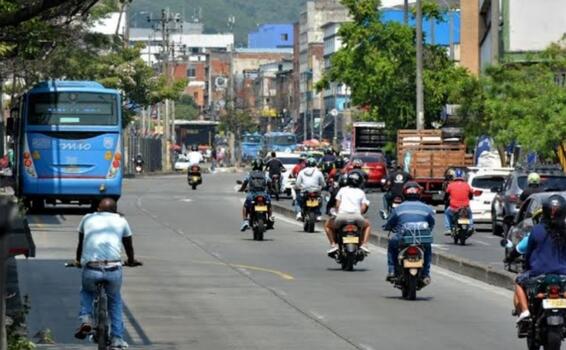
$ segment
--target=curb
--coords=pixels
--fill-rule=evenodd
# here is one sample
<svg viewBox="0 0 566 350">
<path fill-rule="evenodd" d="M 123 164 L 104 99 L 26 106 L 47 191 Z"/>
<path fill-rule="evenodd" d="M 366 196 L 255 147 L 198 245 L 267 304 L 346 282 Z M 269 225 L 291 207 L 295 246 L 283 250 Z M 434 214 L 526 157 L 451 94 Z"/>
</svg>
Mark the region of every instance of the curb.
<svg viewBox="0 0 566 350">
<path fill-rule="evenodd" d="M 447 253 L 433 251 L 432 264 L 462 275 L 499 287 L 511 290 L 514 290 L 514 282 L 516 275 L 506 271 L 496 270 L 491 266 L 473 261 Z M 378 233 L 372 233 L 370 240 L 372 243 L 383 248 L 387 249 L 389 239 L 386 235 Z M 295 210 L 272 203 L 273 212 L 295 219 Z"/>
<path fill-rule="evenodd" d="M 144 173 L 140 175 L 132 174 L 127 174 L 123 177 L 129 179 L 136 178 L 153 177 L 157 176 L 178 175 L 184 175 L 187 173 L 183 171 L 168 171 L 164 172 L 160 171 L 150 172 Z M 230 168 L 216 168 L 215 173 L 241 173 L 246 170 L 243 168 L 228 167 Z M 212 173 L 208 167 L 202 167 L 201 170 L 203 174 L 208 174 Z"/>
</svg>

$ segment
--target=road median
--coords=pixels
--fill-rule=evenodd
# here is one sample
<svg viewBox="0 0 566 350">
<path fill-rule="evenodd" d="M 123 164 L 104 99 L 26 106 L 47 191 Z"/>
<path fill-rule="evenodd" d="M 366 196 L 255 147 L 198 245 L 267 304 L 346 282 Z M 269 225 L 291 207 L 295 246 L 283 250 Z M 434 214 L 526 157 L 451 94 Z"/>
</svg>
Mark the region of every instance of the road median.
<svg viewBox="0 0 566 350">
<path fill-rule="evenodd" d="M 433 250 L 433 254 L 432 263 L 435 265 L 459 274 L 502 288 L 513 289 L 515 274 L 499 269 L 495 269 L 491 266 L 486 264 L 477 262 L 458 256 L 443 252 Z M 373 244 L 387 249 L 389 239 L 387 235 L 379 232 L 373 232 L 370 240 Z M 273 202 L 273 211 L 281 215 L 291 218 L 295 218 L 294 210 Z"/>
</svg>

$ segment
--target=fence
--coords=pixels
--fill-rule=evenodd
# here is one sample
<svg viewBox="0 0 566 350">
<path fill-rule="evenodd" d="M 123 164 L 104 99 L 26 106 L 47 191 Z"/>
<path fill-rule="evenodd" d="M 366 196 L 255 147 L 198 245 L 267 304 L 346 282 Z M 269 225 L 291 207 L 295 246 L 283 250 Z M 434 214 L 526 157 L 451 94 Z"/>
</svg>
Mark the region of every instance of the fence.
<svg viewBox="0 0 566 350">
<path fill-rule="evenodd" d="M 160 138 L 148 137 L 141 137 L 131 132 L 125 139 L 124 150 L 126 154 L 125 174 L 134 174 L 134 166 L 133 161 L 138 153 L 141 153 L 144 161 L 144 171 L 149 172 L 162 171 L 162 143 Z"/>
</svg>

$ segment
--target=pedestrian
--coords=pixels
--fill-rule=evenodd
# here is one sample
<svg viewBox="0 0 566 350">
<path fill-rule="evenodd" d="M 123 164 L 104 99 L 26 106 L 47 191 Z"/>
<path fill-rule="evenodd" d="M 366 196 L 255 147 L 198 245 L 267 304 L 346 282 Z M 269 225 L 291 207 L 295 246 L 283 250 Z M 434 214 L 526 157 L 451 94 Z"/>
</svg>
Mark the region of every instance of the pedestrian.
<svg viewBox="0 0 566 350">
<path fill-rule="evenodd" d="M 214 172 L 216 167 L 216 164 L 217 152 L 215 147 L 212 147 L 211 158 L 211 171 Z"/>
</svg>

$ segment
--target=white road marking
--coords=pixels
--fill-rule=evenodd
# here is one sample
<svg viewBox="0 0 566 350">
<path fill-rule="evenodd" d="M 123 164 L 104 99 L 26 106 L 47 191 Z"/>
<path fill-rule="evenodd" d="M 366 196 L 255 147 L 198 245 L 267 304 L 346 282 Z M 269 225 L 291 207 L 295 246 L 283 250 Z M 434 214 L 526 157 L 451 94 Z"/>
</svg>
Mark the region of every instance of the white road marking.
<svg viewBox="0 0 566 350">
<path fill-rule="evenodd" d="M 474 239 L 472 239 L 469 241 L 480 245 L 487 246 L 491 246 L 490 244 Z"/>
<path fill-rule="evenodd" d="M 311 314 L 316 318 L 321 321 L 325 320 L 325 317 L 322 315 L 314 311 L 311 311 Z"/>
<path fill-rule="evenodd" d="M 444 251 L 448 251 L 449 250 L 449 246 L 448 248 L 445 244 L 432 244 L 432 246 L 435 250 L 436 249 Z"/>
<path fill-rule="evenodd" d="M 189 198 L 185 198 L 180 200 L 182 202 L 189 203 L 193 201 L 193 200 Z"/>
</svg>

